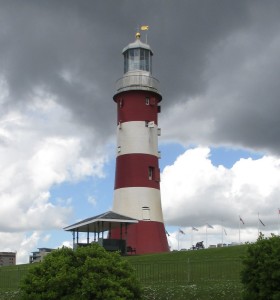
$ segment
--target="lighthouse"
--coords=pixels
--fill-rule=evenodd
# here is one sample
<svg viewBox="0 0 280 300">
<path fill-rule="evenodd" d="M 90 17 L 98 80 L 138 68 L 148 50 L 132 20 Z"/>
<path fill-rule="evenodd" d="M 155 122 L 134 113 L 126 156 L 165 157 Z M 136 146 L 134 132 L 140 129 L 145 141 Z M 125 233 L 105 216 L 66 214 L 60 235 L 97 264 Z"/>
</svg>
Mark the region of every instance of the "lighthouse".
<svg viewBox="0 0 280 300">
<path fill-rule="evenodd" d="M 122 53 L 124 57 L 124 75 L 116 83 L 116 93 L 113 98 L 117 107 L 117 135 L 116 164 L 113 209 L 116 213 L 136 219 L 139 223 L 130 225 L 121 231 L 115 229 L 110 231 L 110 236 L 116 239 L 126 235 L 126 245 L 136 249 L 137 254 L 167 252 L 169 250 L 163 218 L 160 190 L 160 174 L 159 163 L 160 153 L 158 149 L 158 137 L 161 133 L 158 123 L 158 114 L 162 110 L 160 105 L 162 98 L 159 89 L 159 81 L 152 76 L 152 61 L 153 53 L 149 45 L 141 41 L 139 31 L 135 41 L 123 49 Z"/>
</svg>

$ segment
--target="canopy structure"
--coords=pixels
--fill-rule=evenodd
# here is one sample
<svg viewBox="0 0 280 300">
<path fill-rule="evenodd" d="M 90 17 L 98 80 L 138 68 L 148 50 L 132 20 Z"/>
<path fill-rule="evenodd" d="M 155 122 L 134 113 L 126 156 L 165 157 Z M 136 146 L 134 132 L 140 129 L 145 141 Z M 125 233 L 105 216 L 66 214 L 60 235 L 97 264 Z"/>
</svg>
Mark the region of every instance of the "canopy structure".
<svg viewBox="0 0 280 300">
<path fill-rule="evenodd" d="M 127 225 L 138 223 L 138 220 L 122 215 L 116 213 L 112 211 L 109 211 L 102 214 L 92 217 L 83 220 L 72 225 L 68 226 L 63 229 L 66 231 L 71 231 L 73 234 L 73 248 L 76 248 L 78 246 L 82 246 L 90 243 L 90 239 L 89 234 L 94 232 L 94 238 L 93 242 L 98 241 L 105 249 L 110 250 L 120 250 L 121 247 L 122 252 L 125 252 L 126 244 Z M 121 239 L 117 241 L 112 239 L 110 235 L 111 234 L 111 230 L 119 227 L 120 231 Z M 79 243 L 79 232 L 87 233 L 87 243 Z M 108 238 L 104 240 L 104 232 L 108 232 Z M 123 232 L 125 236 L 122 236 Z M 76 237 L 74 236 L 76 232 Z"/>
<path fill-rule="evenodd" d="M 112 211 L 109 211 L 102 214 L 92 217 L 88 218 L 69 226 L 65 227 L 64 230 L 67 231 L 84 232 L 101 233 L 120 226 L 123 225 L 129 224 L 138 223 L 138 220 L 125 216 L 116 213 Z"/>
</svg>

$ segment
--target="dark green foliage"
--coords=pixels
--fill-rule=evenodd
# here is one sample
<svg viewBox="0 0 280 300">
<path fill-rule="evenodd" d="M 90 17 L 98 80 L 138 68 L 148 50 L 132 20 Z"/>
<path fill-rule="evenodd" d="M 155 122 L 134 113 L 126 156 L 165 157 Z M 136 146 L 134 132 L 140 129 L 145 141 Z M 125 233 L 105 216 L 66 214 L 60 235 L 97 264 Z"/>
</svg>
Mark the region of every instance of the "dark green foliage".
<svg viewBox="0 0 280 300">
<path fill-rule="evenodd" d="M 244 285 L 244 299 L 265 300 L 276 300 L 280 299 L 280 236 L 273 235 L 269 238 L 265 238 L 261 233 L 256 243 L 249 245 L 247 251 L 246 255 L 243 260 L 244 269 L 241 273 L 242 282 Z"/>
<path fill-rule="evenodd" d="M 95 299 L 110 300 L 114 299 L 118 300 L 125 299 L 140 299 L 140 289 L 139 284 L 134 275 L 133 270 L 129 263 L 125 260 L 117 253 L 109 253 L 96 244 L 86 247 L 81 247 L 74 251 L 68 248 L 64 248 L 54 251 L 45 257 L 44 261 L 31 268 L 28 274 L 23 281 L 21 288 L 23 299 L 34 300 L 54 299 L 61 300 L 65 299 L 69 300 L 74 299 Z"/>
</svg>

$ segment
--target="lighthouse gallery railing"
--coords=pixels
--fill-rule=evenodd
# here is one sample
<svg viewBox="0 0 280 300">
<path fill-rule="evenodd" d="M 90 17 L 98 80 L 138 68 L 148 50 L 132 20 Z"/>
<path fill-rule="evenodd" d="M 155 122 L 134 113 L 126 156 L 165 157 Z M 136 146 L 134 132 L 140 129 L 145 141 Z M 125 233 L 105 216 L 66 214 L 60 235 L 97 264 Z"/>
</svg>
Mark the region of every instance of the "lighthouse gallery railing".
<svg viewBox="0 0 280 300">
<path fill-rule="evenodd" d="M 138 89 L 148 90 L 153 91 L 158 93 L 159 87 L 159 81 L 155 78 L 151 76 L 147 75 L 139 74 L 127 74 L 121 78 L 116 81 L 116 88 L 117 92 L 119 92 L 133 89 L 134 87 Z"/>
</svg>

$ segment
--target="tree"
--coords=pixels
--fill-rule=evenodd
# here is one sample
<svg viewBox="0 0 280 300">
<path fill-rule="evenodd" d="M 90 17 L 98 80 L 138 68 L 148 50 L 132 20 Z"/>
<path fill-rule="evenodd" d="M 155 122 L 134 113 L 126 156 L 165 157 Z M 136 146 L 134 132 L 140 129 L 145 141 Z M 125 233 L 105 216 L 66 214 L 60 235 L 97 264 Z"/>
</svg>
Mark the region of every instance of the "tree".
<svg viewBox="0 0 280 300">
<path fill-rule="evenodd" d="M 243 259 L 243 269 L 241 273 L 241 279 L 244 286 L 244 299 L 265 300 L 275 300 L 280 299 L 280 236 L 273 235 L 269 238 L 265 238 L 261 233 L 256 243 L 248 245 L 247 253 Z"/>
<path fill-rule="evenodd" d="M 22 298 L 30 300 L 35 299 L 45 300 L 57 299 L 61 300 L 65 299 L 69 300 L 74 299 L 95 299 L 110 300 L 114 299 L 118 300 L 125 299 L 140 299 L 141 293 L 139 282 L 136 279 L 132 268 L 127 261 L 121 257 L 119 253 L 109 253 L 97 244 L 93 244 L 87 247 L 80 247 L 73 251 L 72 249 L 64 247 L 54 251 L 47 255 L 43 261 L 32 267 L 23 281 L 21 286 Z"/>
</svg>

